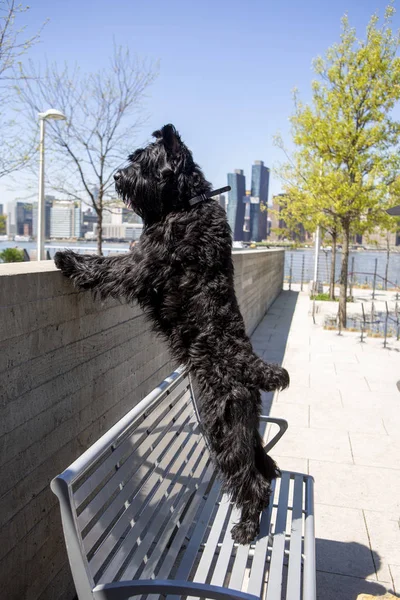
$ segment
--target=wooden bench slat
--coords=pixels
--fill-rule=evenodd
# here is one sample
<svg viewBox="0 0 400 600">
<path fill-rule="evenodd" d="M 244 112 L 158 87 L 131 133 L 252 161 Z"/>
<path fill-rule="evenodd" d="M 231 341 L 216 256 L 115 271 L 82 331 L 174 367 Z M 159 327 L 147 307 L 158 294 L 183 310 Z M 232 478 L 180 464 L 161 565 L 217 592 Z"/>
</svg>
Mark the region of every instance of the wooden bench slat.
<svg viewBox="0 0 400 600">
<path fill-rule="evenodd" d="M 266 600 L 273 600 L 281 597 L 282 576 L 286 536 L 287 511 L 290 480 L 290 473 L 283 472 L 280 484 L 280 488 L 278 502 L 278 507 L 275 528 L 273 535 L 273 542 L 271 559 L 268 577 L 268 582 Z"/>
<path fill-rule="evenodd" d="M 293 494 L 293 504 L 291 528 L 288 574 L 286 596 L 291 600 L 300 600 L 301 594 L 301 577 L 302 555 L 303 516 L 303 497 L 304 483 L 302 475 L 296 475 L 294 479 Z"/>
<path fill-rule="evenodd" d="M 189 404 L 181 413 L 178 420 L 171 424 L 168 431 L 163 435 L 151 434 L 142 446 L 142 452 L 138 455 L 128 458 L 119 469 L 116 469 L 114 473 L 104 486 L 98 492 L 77 518 L 79 527 L 83 530 L 102 510 L 105 504 L 121 485 L 121 481 L 126 489 L 127 483 L 131 481 L 131 486 L 137 484 L 149 470 L 146 466 L 146 461 L 152 465 L 156 465 L 160 457 L 175 440 L 177 433 L 174 429 L 178 428 L 182 429 L 189 420 L 193 413 L 192 408 Z M 128 493 L 125 489 L 126 497 Z"/>
<path fill-rule="evenodd" d="M 188 391 L 188 384 L 183 382 L 172 391 L 168 398 L 169 402 L 175 402 L 173 409 L 161 402 L 152 409 L 149 413 L 132 431 L 128 436 L 121 441 L 115 440 L 115 449 L 99 463 L 94 472 L 78 487 L 74 485 L 74 502 L 77 509 L 84 502 L 115 466 L 126 454 L 132 454 L 157 426 L 160 425 L 160 430 L 163 423 L 168 423 L 177 413 L 183 407 L 184 403 L 190 401 L 190 394 Z M 158 435 L 163 435 L 161 430 Z"/>
</svg>

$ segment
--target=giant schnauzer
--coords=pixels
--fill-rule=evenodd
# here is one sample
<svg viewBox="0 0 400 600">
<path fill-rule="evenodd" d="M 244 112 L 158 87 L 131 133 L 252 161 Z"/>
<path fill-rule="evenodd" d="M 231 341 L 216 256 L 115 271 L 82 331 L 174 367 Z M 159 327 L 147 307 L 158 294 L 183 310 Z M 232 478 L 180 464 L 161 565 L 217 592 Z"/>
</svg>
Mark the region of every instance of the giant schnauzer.
<svg viewBox="0 0 400 600">
<path fill-rule="evenodd" d="M 91 290 L 100 297 L 124 298 L 129 302 L 137 301 L 154 324 L 155 330 L 166 338 L 174 357 L 188 368 L 195 380 L 199 396 L 199 409 L 202 425 L 210 447 L 213 459 L 224 485 L 232 500 L 241 510 L 241 518 L 231 531 L 233 539 L 240 544 L 249 544 L 258 534 L 260 513 L 269 504 L 270 482 L 280 473 L 275 463 L 265 452 L 258 429 L 261 406 L 260 390 L 269 391 L 287 387 L 290 378 L 284 368 L 266 363 L 253 352 L 235 294 L 232 255 L 232 237 L 224 209 L 213 199 L 211 186 L 173 126 L 167 125 L 153 134 L 155 140 L 146 147 L 135 151 L 129 158 L 129 165 L 115 174 L 117 192 L 126 204 L 143 218 L 144 228 L 139 242 L 129 253 L 118 256 L 83 256 L 68 250 L 55 254 L 55 263 L 79 290 Z"/>
</svg>

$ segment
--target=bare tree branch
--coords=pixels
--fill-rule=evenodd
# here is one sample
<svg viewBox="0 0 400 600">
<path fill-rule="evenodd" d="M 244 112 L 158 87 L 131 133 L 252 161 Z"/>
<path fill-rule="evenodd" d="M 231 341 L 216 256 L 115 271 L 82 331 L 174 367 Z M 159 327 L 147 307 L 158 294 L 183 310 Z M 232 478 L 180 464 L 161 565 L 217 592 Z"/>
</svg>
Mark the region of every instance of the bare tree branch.
<svg viewBox="0 0 400 600">
<path fill-rule="evenodd" d="M 134 141 L 144 120 L 143 107 L 147 91 L 157 75 L 158 64 L 131 56 L 129 50 L 115 46 L 109 66 L 96 73 L 84 74 L 77 67 L 71 68 L 66 65 L 46 64 L 43 72 L 31 63 L 22 72 L 23 79 L 18 86 L 23 105 L 29 109 L 33 121 L 37 123 L 37 113 L 49 107 L 54 107 L 62 111 L 67 117 L 67 123 L 51 121 L 47 123 L 48 146 L 58 167 L 64 170 L 64 164 L 74 167 L 72 173 L 54 188 L 70 197 L 79 198 L 85 203 L 93 207 L 98 217 L 98 250 L 101 254 L 101 236 L 103 211 L 113 185 L 113 175 L 127 155 L 126 146 Z"/>
</svg>

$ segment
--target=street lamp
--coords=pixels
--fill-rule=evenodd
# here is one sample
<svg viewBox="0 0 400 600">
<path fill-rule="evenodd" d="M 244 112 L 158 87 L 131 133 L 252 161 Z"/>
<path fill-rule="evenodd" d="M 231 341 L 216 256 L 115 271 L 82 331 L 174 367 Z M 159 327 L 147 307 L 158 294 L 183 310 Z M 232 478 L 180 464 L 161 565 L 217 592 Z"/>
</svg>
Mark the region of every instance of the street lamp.
<svg viewBox="0 0 400 600">
<path fill-rule="evenodd" d="M 317 295 L 319 291 L 318 288 L 318 263 L 319 259 L 320 237 L 320 227 L 321 226 L 317 225 L 315 237 L 315 250 L 314 263 L 313 294 Z M 323 160 L 321 156 L 320 161 L 320 168 L 319 173 L 320 181 L 322 178 L 322 168 Z"/>
<path fill-rule="evenodd" d="M 45 122 L 47 119 L 60 120 L 65 120 L 66 118 L 64 114 L 60 111 L 55 109 L 50 109 L 45 112 L 39 113 L 40 132 L 39 155 L 39 185 L 38 208 L 37 239 L 37 260 L 45 260 L 45 250 L 44 246 L 45 238 L 45 213 L 44 190 L 44 146 Z"/>
</svg>

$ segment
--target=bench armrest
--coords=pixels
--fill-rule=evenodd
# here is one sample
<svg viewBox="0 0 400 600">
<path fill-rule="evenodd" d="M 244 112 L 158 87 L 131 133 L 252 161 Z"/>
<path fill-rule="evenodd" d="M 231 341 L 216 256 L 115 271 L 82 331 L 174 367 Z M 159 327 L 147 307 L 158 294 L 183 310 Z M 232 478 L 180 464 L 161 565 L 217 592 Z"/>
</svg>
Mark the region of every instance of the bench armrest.
<svg viewBox="0 0 400 600">
<path fill-rule="evenodd" d="M 97 585 L 93 591 L 93 597 L 97 600 L 127 600 L 133 596 L 153 594 L 167 596 L 171 595 L 200 597 L 207 598 L 214 600 L 260 600 L 256 596 L 236 590 L 227 588 L 223 588 L 218 586 L 187 581 L 171 580 L 135 580 L 133 581 L 122 581 L 113 583 Z"/>
<path fill-rule="evenodd" d="M 275 445 L 284 434 L 288 428 L 288 423 L 285 419 L 272 417 L 264 415 L 261 415 L 259 420 L 268 423 L 276 424 L 279 426 L 279 430 L 270 441 L 266 444 L 264 448 L 267 453 L 271 448 L 275 446 Z"/>
</svg>

